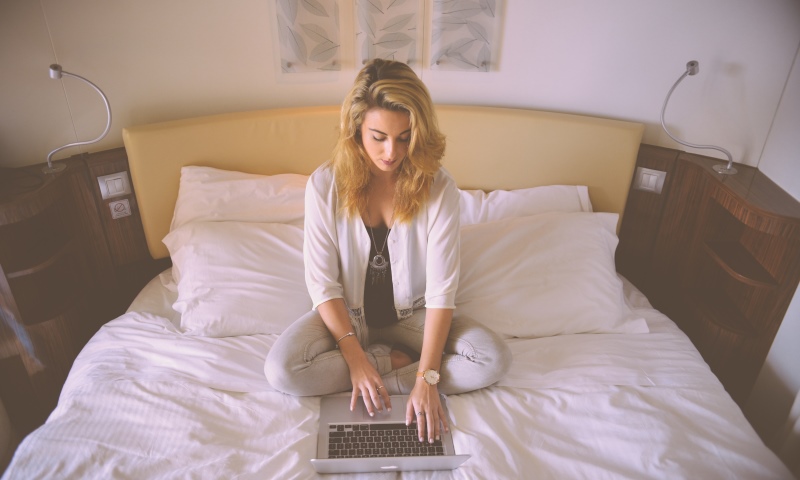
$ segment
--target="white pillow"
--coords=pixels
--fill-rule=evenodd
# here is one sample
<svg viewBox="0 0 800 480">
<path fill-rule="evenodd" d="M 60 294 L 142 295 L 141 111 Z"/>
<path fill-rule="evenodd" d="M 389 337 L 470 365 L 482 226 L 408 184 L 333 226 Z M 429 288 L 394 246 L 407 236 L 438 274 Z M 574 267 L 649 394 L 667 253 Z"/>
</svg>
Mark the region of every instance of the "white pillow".
<svg viewBox="0 0 800 480">
<path fill-rule="evenodd" d="M 538 337 L 582 333 L 647 333 L 648 329 L 645 320 L 634 316 L 624 302 L 622 283 L 615 269 L 614 255 L 618 240 L 615 233 L 618 214 L 581 212 L 569 213 L 554 212 L 462 227 L 461 240 L 461 271 L 456 303 L 456 314 L 469 316 L 502 334 L 513 337 Z"/>
<path fill-rule="evenodd" d="M 304 193 L 308 176 L 295 174 L 262 175 L 198 166 L 187 166 L 182 168 L 178 195 L 170 230 L 194 221 L 245 221 L 269 223 L 287 223 L 302 225 L 304 212 Z M 564 212 L 593 211 L 586 186 L 553 185 L 506 191 L 498 190 L 487 193 L 480 190 L 460 190 L 461 226 L 555 211 Z"/>
<path fill-rule="evenodd" d="M 487 193 L 480 190 L 460 190 L 460 207 L 461 211 L 460 220 L 462 226 L 495 221 L 507 218 L 526 216 L 550 212 L 591 212 L 592 208 L 587 186 L 552 185 L 513 190 L 497 190 Z"/>
<path fill-rule="evenodd" d="M 174 269 L 178 269 L 180 273 L 177 285 L 178 297 L 173 307 L 181 316 L 181 327 L 185 334 L 218 337 L 270 333 L 279 334 L 296 319 L 311 310 L 312 304 L 305 284 L 302 252 L 303 228 L 291 225 L 242 222 L 195 222 L 183 226 L 169 233 L 164 240 L 170 252 Z"/>
<path fill-rule="evenodd" d="M 308 176 L 295 174 L 265 175 L 250 174 L 207 167 L 187 166 L 181 169 L 179 191 L 170 230 L 174 230 L 185 224 L 198 221 L 238 221 L 272 223 L 287 223 L 302 225 L 304 216 L 304 194 Z"/>
</svg>

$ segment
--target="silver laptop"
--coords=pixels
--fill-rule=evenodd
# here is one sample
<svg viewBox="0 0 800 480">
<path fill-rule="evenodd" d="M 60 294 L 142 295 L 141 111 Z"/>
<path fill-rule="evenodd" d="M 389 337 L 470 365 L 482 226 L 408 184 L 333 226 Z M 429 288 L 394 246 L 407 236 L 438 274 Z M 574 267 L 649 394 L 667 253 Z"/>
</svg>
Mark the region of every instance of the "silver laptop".
<svg viewBox="0 0 800 480">
<path fill-rule="evenodd" d="M 441 439 L 433 444 L 419 441 L 416 422 L 405 427 L 405 408 L 408 397 L 401 395 L 391 397 L 393 412 L 381 411 L 370 417 L 363 403 L 360 399 L 354 412 L 349 411 L 351 396 L 325 396 L 321 399 L 317 457 L 311 461 L 318 473 L 350 473 L 425 470 L 453 470 L 468 459 L 471 455 L 455 453 L 451 433 L 442 432 Z M 446 399 L 442 395 L 442 404 L 448 417 Z"/>
</svg>

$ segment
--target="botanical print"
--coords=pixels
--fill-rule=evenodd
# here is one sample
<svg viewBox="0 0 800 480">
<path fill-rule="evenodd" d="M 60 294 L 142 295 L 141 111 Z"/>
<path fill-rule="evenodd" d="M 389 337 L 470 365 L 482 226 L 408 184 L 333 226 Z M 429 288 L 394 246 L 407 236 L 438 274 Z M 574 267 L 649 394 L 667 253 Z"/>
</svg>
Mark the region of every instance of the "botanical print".
<svg viewBox="0 0 800 480">
<path fill-rule="evenodd" d="M 276 0 L 277 25 L 280 48 L 281 68 L 284 73 L 341 70 L 339 31 L 339 8 L 336 0 Z"/>
<path fill-rule="evenodd" d="M 502 0 L 434 0 L 433 5 L 431 44 L 431 68 L 446 70 L 488 71 L 492 68 L 493 53 L 495 49 L 495 32 L 499 27 L 497 9 Z"/>
<path fill-rule="evenodd" d="M 422 33 L 419 27 L 420 7 L 418 0 L 356 0 L 356 60 L 358 66 L 373 58 L 383 58 L 404 62 L 414 67 L 419 58 L 417 47 L 422 44 L 418 39 Z"/>
</svg>

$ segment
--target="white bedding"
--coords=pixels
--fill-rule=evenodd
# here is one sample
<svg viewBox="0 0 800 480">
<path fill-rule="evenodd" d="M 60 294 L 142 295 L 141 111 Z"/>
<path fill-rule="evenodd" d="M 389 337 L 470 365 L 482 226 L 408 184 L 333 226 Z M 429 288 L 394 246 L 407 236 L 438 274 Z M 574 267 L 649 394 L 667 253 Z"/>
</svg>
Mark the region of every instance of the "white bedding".
<svg viewBox="0 0 800 480">
<path fill-rule="evenodd" d="M 648 321 L 649 334 L 576 334 L 534 339 L 509 339 L 515 357 L 510 373 L 494 387 L 448 398 L 457 452 L 473 454 L 470 460 L 455 471 L 374 474 L 374 478 L 446 478 L 469 479 L 510 478 L 725 478 L 791 478 L 791 474 L 760 440 L 689 341 L 673 322 L 650 307 L 646 299 L 629 282 L 624 282 L 627 301 L 632 309 Z M 276 336 L 268 334 L 220 338 L 181 335 L 178 318 L 170 307 L 176 295 L 161 284 L 171 273 L 165 272 L 142 291 L 127 313 L 105 325 L 81 352 L 63 389 L 59 403 L 46 424 L 24 439 L 3 478 L 149 478 L 315 478 L 310 462 L 315 450 L 319 399 L 290 397 L 272 390 L 263 375 L 263 361 Z M 366 474 L 346 478 L 373 478 Z"/>
</svg>

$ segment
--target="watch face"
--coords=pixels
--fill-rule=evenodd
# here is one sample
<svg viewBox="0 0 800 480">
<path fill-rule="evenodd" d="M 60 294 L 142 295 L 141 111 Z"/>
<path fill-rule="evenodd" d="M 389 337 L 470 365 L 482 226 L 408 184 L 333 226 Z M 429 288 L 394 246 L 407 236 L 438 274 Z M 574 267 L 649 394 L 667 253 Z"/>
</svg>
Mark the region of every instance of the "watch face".
<svg viewBox="0 0 800 480">
<path fill-rule="evenodd" d="M 426 371 L 425 371 L 423 376 L 425 381 L 430 385 L 434 385 L 438 383 L 440 378 L 440 376 L 438 372 L 434 370 L 428 370 Z"/>
</svg>

